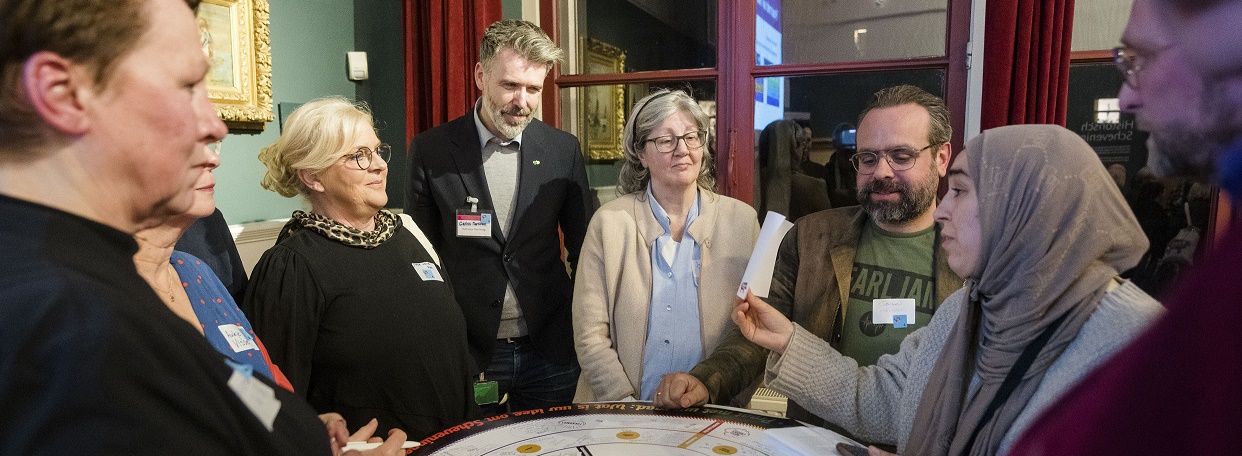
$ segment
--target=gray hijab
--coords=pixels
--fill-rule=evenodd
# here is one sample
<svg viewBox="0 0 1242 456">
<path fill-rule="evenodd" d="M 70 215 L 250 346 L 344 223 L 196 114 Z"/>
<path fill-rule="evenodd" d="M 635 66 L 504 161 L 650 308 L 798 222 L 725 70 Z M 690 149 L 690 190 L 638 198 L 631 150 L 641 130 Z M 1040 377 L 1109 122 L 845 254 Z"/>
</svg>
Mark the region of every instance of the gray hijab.
<svg viewBox="0 0 1242 456">
<path fill-rule="evenodd" d="M 967 143 L 968 173 L 976 188 L 982 237 L 978 273 L 966 282 L 968 300 L 933 369 L 917 410 L 906 453 L 921 455 L 992 455 L 1041 382 L 1047 370 L 1074 339 L 1099 302 L 1112 278 L 1135 265 L 1149 246 L 1144 233 L 1094 151 L 1076 134 L 1056 125 L 1016 125 L 987 130 Z M 1007 401 L 984 423 L 984 412 L 1022 351 L 1055 321 L 1064 316 L 1062 324 L 1055 329 Z M 973 374 L 978 376 L 979 388 L 973 396 L 967 391 Z M 972 445 L 967 446 L 976 428 L 980 429 Z"/>
</svg>

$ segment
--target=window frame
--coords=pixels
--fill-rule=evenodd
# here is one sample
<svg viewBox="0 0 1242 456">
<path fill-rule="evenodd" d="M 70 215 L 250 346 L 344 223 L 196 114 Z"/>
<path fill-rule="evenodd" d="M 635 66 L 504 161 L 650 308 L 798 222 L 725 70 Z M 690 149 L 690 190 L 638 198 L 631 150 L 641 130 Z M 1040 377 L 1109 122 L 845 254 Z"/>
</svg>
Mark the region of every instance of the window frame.
<svg viewBox="0 0 1242 456">
<path fill-rule="evenodd" d="M 936 57 L 824 63 L 785 64 L 758 66 L 754 63 L 756 3 L 752 2 L 719 1 L 717 5 L 717 67 L 710 68 L 647 71 L 617 74 L 562 75 L 558 66 L 550 74 L 543 101 L 545 120 L 554 126 L 561 126 L 561 90 L 592 85 L 699 80 L 715 80 L 717 91 L 717 146 L 716 167 L 718 192 L 750 204 L 754 203 L 755 168 L 753 83 L 755 78 L 820 75 L 919 69 L 940 69 L 945 71 L 945 100 L 948 106 L 953 133 L 951 142 L 954 155 L 961 148 L 965 128 L 971 11 L 971 0 L 946 0 L 946 20 L 945 55 Z M 553 40 L 560 44 L 560 2 L 573 0 L 540 0 L 540 22 Z"/>
</svg>

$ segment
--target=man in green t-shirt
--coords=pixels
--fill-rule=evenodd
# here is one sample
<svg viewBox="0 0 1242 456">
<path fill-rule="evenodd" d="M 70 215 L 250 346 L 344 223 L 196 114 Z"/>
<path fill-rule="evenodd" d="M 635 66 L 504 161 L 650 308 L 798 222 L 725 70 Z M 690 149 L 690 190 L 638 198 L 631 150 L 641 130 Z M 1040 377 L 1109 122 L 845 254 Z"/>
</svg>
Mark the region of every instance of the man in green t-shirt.
<svg viewBox="0 0 1242 456">
<path fill-rule="evenodd" d="M 945 175 L 950 157 L 951 128 L 943 99 L 909 85 L 887 88 L 875 93 L 861 114 L 857 133 L 858 151 L 850 160 L 859 172 L 856 187 L 861 205 L 827 210 L 800 218 L 780 245 L 768 303 L 863 365 L 872 364 L 883 354 L 896 352 L 902 339 L 916 328 L 927 324 L 939 303 L 962 285 L 962 280 L 951 272 L 939 247 L 933 216 L 939 179 Z M 749 397 L 734 397 L 749 391 L 763 373 L 767 351 L 750 342 L 736 330 L 691 372 L 670 374 L 662 381 L 656 403 L 660 407 L 682 407 L 706 403 L 744 403 Z M 788 416 L 820 425 L 824 422 L 790 401 Z M 887 320 L 876 318 L 877 308 Z"/>
<path fill-rule="evenodd" d="M 928 323 L 940 302 L 936 297 L 934 287 L 934 269 L 936 233 L 934 225 L 911 233 L 895 232 L 884 229 L 873 219 L 862 230 L 851 270 L 851 280 L 838 349 L 842 354 L 854 358 L 861 365 L 873 365 L 882 355 L 896 352 L 905 336 Z M 882 299 L 903 299 L 912 301 L 886 303 L 889 307 L 901 310 L 886 313 L 883 309 L 873 309 L 874 303 Z M 886 314 L 904 316 L 904 321 L 899 317 L 897 322 Z"/>
</svg>

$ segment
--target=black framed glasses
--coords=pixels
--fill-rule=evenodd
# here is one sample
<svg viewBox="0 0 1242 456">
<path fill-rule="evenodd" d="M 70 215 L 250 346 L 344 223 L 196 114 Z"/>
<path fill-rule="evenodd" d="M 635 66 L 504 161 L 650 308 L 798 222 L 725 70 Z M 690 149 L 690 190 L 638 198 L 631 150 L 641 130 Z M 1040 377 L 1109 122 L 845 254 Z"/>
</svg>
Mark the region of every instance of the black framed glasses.
<svg viewBox="0 0 1242 456">
<path fill-rule="evenodd" d="M 687 132 L 680 136 L 672 135 L 668 135 L 645 139 L 643 143 L 650 142 L 654 143 L 658 152 L 665 153 L 671 153 L 676 149 L 678 141 L 684 141 L 688 150 L 696 150 L 702 147 L 708 131 L 703 130 Z"/>
<path fill-rule="evenodd" d="M 381 143 L 373 150 L 366 147 L 361 147 L 352 153 L 344 155 L 347 159 L 351 159 L 357 165 L 358 169 L 364 170 L 368 169 L 371 164 L 373 155 L 377 155 L 386 163 L 391 159 L 391 147 L 387 144 Z"/>
<path fill-rule="evenodd" d="M 1120 46 L 1112 48 L 1114 63 L 1119 72 L 1122 73 L 1125 83 L 1134 89 L 1138 89 L 1138 75 L 1142 70 L 1148 58 L 1135 51 L 1127 46 Z"/>
<path fill-rule="evenodd" d="M 894 171 L 904 171 L 912 168 L 916 162 L 921 152 L 940 144 L 931 144 L 917 150 L 907 147 L 900 147 L 878 151 L 860 151 L 849 158 L 850 162 L 860 174 L 871 174 L 875 172 L 881 157 L 885 158 Z"/>
</svg>

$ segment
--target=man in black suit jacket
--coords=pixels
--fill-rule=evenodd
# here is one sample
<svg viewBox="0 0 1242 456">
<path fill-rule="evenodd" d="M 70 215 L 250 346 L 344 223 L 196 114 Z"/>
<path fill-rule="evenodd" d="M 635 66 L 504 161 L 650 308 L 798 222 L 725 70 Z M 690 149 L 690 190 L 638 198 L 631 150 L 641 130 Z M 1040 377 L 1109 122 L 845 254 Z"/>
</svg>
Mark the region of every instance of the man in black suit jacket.
<svg viewBox="0 0 1242 456">
<path fill-rule="evenodd" d="M 560 228 L 570 271 L 575 265 L 588 222 L 596 206 L 576 137 L 530 117 L 537 112 L 547 72 L 564 54 L 537 26 L 525 21 L 503 21 L 492 24 L 485 32 L 474 77 L 483 94 L 471 113 L 417 135 L 410 144 L 411 181 L 406 210 L 438 249 L 467 320 L 470 348 L 487 381 L 497 381 L 500 395 L 508 394 L 510 411 L 566 405 L 572 401 L 579 371 L 573 347 L 571 316 L 572 279 L 562 259 Z"/>
</svg>

